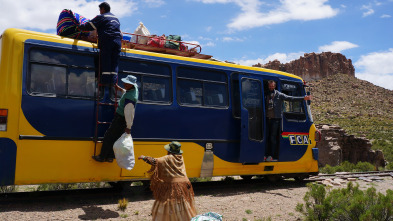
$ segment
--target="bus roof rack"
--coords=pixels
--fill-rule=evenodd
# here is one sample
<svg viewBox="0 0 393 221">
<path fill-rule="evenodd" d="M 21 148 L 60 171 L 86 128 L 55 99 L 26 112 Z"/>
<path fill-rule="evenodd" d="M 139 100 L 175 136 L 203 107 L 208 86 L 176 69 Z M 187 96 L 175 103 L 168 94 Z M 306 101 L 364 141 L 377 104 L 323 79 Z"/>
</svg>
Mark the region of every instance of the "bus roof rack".
<svg viewBox="0 0 393 221">
<path fill-rule="evenodd" d="M 201 54 L 202 49 L 200 45 L 187 42 L 165 39 L 165 36 L 158 36 L 154 35 L 150 36 L 146 36 L 135 34 L 127 33 L 123 32 L 122 48 L 134 49 L 153 52 L 169 54 L 180 56 L 187 57 L 202 59 L 210 59 L 214 56 L 209 55 Z M 172 48 L 167 46 L 172 45 Z"/>
</svg>

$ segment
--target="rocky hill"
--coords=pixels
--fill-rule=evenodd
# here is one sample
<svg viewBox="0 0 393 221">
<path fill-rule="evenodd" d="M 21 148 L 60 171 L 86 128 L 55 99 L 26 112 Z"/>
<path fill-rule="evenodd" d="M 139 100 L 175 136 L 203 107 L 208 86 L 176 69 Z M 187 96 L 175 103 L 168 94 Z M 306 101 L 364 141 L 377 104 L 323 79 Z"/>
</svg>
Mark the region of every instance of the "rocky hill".
<svg viewBox="0 0 393 221">
<path fill-rule="evenodd" d="M 285 64 L 281 64 L 278 60 L 271 61 L 265 65 L 260 64 L 252 65 L 255 67 L 262 67 L 271 69 L 278 70 L 290 73 L 297 75 L 301 77 L 306 81 L 317 80 L 339 73 L 346 74 L 351 76 L 355 76 L 355 70 L 352 64 L 351 59 L 348 59 L 343 55 L 339 53 L 324 52 L 322 53 L 306 53 L 298 59 Z"/>
<path fill-rule="evenodd" d="M 372 149 L 382 149 L 385 159 L 389 162 L 393 162 L 393 91 L 375 85 L 371 83 L 346 74 L 335 74 L 317 81 L 309 82 L 312 87 L 313 100 L 311 106 L 314 118 L 315 124 L 333 124 L 338 125 L 344 129 L 347 133 L 370 139 L 373 145 Z M 392 168 L 392 164 L 388 166 Z"/>
</svg>

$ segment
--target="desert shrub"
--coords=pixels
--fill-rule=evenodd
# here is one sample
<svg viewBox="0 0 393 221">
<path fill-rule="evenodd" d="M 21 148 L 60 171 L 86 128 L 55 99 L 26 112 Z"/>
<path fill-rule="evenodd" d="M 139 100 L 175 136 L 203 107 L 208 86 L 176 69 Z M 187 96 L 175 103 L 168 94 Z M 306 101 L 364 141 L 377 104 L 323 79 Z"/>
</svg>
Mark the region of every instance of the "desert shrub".
<svg viewBox="0 0 393 221">
<path fill-rule="evenodd" d="M 354 186 L 353 182 L 349 182 L 346 188 L 339 189 L 327 190 L 325 186 L 319 184 L 313 183 L 308 184 L 308 192 L 305 194 L 304 199 L 305 204 L 297 204 L 296 210 L 304 215 L 305 219 L 309 221 L 340 220 L 356 221 L 377 220 L 393 220 L 393 190 L 387 190 L 386 195 L 381 193 L 377 193 L 375 188 L 369 188 L 363 191 L 359 189 L 359 185 Z"/>
<path fill-rule="evenodd" d="M 125 198 L 121 199 L 118 201 L 118 209 L 124 212 L 126 209 L 129 201 Z"/>
<path fill-rule="evenodd" d="M 322 173 L 329 174 L 333 174 L 337 172 L 362 172 L 373 171 L 375 170 L 375 166 L 370 163 L 366 162 L 358 162 L 356 165 L 348 162 L 346 161 L 345 160 L 342 164 L 333 167 L 327 164 L 325 167 L 320 168 L 320 172 Z"/>
<path fill-rule="evenodd" d="M 357 172 L 361 172 L 374 171 L 376 169 L 375 166 L 370 163 L 366 162 L 358 162 L 355 167 L 355 169 Z"/>
</svg>

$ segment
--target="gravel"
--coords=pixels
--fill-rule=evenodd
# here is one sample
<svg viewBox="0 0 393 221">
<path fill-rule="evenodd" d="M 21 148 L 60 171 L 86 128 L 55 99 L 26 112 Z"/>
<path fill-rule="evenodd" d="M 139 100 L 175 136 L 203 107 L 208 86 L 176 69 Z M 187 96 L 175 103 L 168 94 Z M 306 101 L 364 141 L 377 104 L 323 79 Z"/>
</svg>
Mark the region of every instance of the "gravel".
<svg viewBox="0 0 393 221">
<path fill-rule="evenodd" d="M 235 221 L 240 220 L 249 220 L 253 221 L 258 220 L 301 220 L 302 216 L 295 209 L 297 203 L 303 203 L 303 198 L 307 190 L 305 183 L 299 183 L 290 180 L 273 184 L 265 182 L 238 185 L 230 185 L 230 187 L 195 187 L 195 196 L 196 206 L 199 214 L 207 212 L 216 212 L 223 215 L 223 220 Z M 109 199 L 78 199 L 65 197 L 64 200 L 53 200 L 49 199 L 41 200 L 33 197 L 29 200 L 9 203 L 3 199 L 0 202 L 0 220 L 6 221 L 25 220 L 138 220 L 151 220 L 150 212 L 154 201 L 150 192 L 130 192 L 124 197 L 130 200 L 124 212 L 118 209 L 118 200 L 122 198 L 119 196 L 114 196 Z M 379 191 L 385 194 L 387 189 L 392 189 L 393 179 L 390 177 L 385 177 L 380 181 L 367 182 L 362 180 L 356 181 L 362 189 L 366 189 L 370 187 L 374 187 Z M 333 188 L 345 188 L 346 184 L 339 185 Z"/>
</svg>

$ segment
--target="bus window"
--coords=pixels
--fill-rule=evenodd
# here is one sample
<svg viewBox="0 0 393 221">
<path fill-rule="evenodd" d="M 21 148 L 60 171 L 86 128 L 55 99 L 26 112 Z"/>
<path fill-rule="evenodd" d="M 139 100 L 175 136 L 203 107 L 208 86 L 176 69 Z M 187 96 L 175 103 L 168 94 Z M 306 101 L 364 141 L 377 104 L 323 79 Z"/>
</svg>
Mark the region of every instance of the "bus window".
<svg viewBox="0 0 393 221">
<path fill-rule="evenodd" d="M 207 106 L 227 106 L 227 96 L 226 98 L 227 93 L 227 89 L 225 84 L 218 84 L 208 83 L 204 83 L 204 104 Z"/>
<path fill-rule="evenodd" d="M 306 120 L 306 116 L 304 111 L 303 102 L 304 101 L 284 101 L 283 106 L 283 113 L 285 118 L 289 120 Z M 302 88 L 299 84 L 286 82 L 282 82 L 282 86 L 281 88 L 283 93 L 284 93 L 291 96 L 304 96 L 300 93 Z"/>
<path fill-rule="evenodd" d="M 170 102 L 170 85 L 169 78 L 155 77 L 148 76 L 144 76 L 143 79 L 143 93 L 142 100 L 146 101 L 161 102 L 166 102 L 166 103 Z"/>
<path fill-rule="evenodd" d="M 197 81 L 183 80 L 178 80 L 178 96 L 180 99 L 180 103 L 183 104 L 194 105 L 201 106 L 202 104 L 202 93 L 203 87 L 202 83 Z"/>
<path fill-rule="evenodd" d="M 242 84 L 242 102 L 243 106 L 248 112 L 248 126 L 249 124 L 248 131 L 250 140 L 254 140 L 261 141 L 263 138 L 263 120 L 262 116 L 263 112 L 262 88 L 261 82 L 257 80 L 243 78 L 241 82 Z"/>
<path fill-rule="evenodd" d="M 65 88 L 66 82 L 66 68 L 52 65 L 31 64 L 29 92 L 35 94 L 45 94 L 62 95 L 66 94 Z"/>
<path fill-rule="evenodd" d="M 94 68 L 94 58 L 91 54 L 72 53 L 65 51 L 51 50 L 34 48 L 30 52 L 30 61 L 33 62 L 37 62 L 51 64 L 55 64 L 71 66 L 75 66 L 87 68 Z"/>
<path fill-rule="evenodd" d="M 95 86 L 94 58 L 92 55 L 80 53 L 73 53 L 66 51 L 39 48 L 33 47 L 29 53 L 30 68 L 27 77 L 27 89 L 30 94 L 38 96 L 52 96 L 68 97 L 93 98 L 95 93 Z"/>
<path fill-rule="evenodd" d="M 139 92 L 139 101 L 143 102 L 152 103 L 170 103 L 172 99 L 171 76 L 171 70 L 169 65 L 165 65 L 160 63 L 152 62 L 144 62 L 131 59 L 120 59 L 119 69 L 121 70 L 119 73 L 119 79 L 123 78 L 128 75 L 133 75 L 137 77 L 137 81 Z M 119 80 L 118 82 L 120 86 L 124 87 L 122 81 Z M 121 97 L 121 92 L 118 92 L 118 97 Z"/>
<path fill-rule="evenodd" d="M 228 89 L 226 77 L 226 73 L 208 70 L 196 69 L 183 67 L 179 67 L 177 73 L 178 91 L 177 96 L 178 102 L 182 105 L 202 106 L 211 107 L 228 107 Z"/>
<path fill-rule="evenodd" d="M 87 70 L 71 68 L 70 71 L 68 85 L 68 95 L 75 96 L 89 97 L 93 97 L 94 96 L 95 88 L 95 72 L 92 70 Z"/>
</svg>

